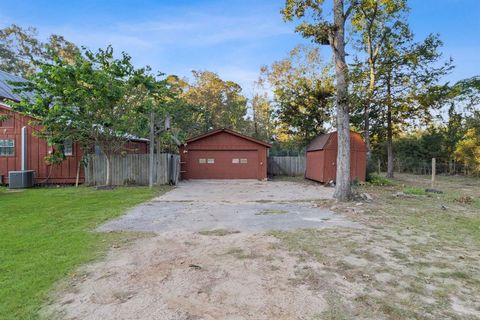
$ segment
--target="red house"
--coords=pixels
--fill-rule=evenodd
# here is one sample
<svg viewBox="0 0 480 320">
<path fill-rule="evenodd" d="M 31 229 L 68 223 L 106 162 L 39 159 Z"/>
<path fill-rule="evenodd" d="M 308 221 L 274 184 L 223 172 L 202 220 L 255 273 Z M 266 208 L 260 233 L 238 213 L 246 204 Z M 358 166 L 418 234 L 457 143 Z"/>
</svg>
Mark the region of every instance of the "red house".
<svg viewBox="0 0 480 320">
<path fill-rule="evenodd" d="M 48 145 L 47 141 L 41 139 L 35 136 L 35 132 L 40 130 L 40 127 L 29 125 L 33 118 L 19 113 L 12 110 L 8 103 L 10 101 L 19 101 L 21 97 L 14 93 L 11 86 L 7 81 L 26 81 L 23 79 L 0 71 L 0 116 L 7 116 L 6 120 L 0 122 L 0 184 L 9 184 L 8 175 L 9 171 L 31 170 L 35 171 L 35 183 L 57 183 L 64 184 L 75 183 L 78 164 L 83 153 L 78 144 L 71 141 L 65 141 L 64 146 L 64 152 L 66 159 L 59 165 L 52 166 L 46 163 L 45 157 L 53 152 L 53 147 Z M 148 139 L 130 139 L 125 148 L 125 152 L 130 153 L 147 153 L 148 145 Z M 84 182 L 84 175 L 83 166 L 80 169 L 80 182 Z M 22 127 L 26 134 L 24 140 L 25 146 L 22 145 Z M 24 167 L 22 167 L 22 153 L 25 158 Z"/>
<path fill-rule="evenodd" d="M 306 168 L 305 177 L 308 179 L 323 182 L 336 181 L 336 166 L 338 147 L 338 136 L 336 131 L 331 133 L 317 136 L 307 147 L 306 154 Z M 365 142 L 362 139 L 361 135 L 355 132 L 351 132 L 350 137 L 350 150 L 351 148 L 350 166 L 351 178 L 365 181 L 366 175 L 366 168 L 367 150 Z"/>
<path fill-rule="evenodd" d="M 251 137 L 246 136 L 228 129 L 217 129 L 202 135 L 188 139 L 185 144 L 180 147 L 181 169 L 181 175 L 182 179 L 254 179 L 263 180 L 267 178 L 267 150 L 272 145 Z"/>
</svg>

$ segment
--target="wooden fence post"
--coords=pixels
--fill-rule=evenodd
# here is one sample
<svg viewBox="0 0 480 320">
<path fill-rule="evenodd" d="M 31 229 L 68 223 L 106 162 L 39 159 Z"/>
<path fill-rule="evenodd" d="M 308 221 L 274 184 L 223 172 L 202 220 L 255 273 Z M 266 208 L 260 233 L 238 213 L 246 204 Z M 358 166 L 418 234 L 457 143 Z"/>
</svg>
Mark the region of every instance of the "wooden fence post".
<svg viewBox="0 0 480 320">
<path fill-rule="evenodd" d="M 432 170 L 431 187 L 433 188 L 435 183 L 436 167 L 436 158 L 432 158 Z"/>
</svg>

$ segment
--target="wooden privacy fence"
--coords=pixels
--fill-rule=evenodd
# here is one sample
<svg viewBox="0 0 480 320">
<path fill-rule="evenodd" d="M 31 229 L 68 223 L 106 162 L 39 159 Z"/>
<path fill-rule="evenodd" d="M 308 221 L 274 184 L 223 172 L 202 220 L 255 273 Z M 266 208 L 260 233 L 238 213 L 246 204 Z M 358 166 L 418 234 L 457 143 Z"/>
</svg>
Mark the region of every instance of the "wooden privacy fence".
<svg viewBox="0 0 480 320">
<path fill-rule="evenodd" d="M 276 175 L 297 176 L 305 174 L 306 162 L 304 156 L 270 156 L 268 159 L 268 175 Z"/>
<path fill-rule="evenodd" d="M 128 154 L 126 155 L 114 155 L 111 159 L 111 176 L 113 185 L 149 185 L 149 154 Z M 157 184 L 168 184 L 170 183 L 177 184 L 179 176 L 179 156 L 172 154 L 162 153 L 154 155 L 154 182 Z M 104 155 L 90 155 L 88 161 L 85 171 L 85 183 L 88 185 L 104 185 L 106 181 L 106 159 Z"/>
</svg>

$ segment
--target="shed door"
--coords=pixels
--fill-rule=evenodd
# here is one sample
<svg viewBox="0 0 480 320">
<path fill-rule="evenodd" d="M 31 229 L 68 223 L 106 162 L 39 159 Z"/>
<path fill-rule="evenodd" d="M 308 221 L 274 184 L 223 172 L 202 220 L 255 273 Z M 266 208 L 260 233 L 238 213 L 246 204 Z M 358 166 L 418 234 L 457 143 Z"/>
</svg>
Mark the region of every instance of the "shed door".
<svg viewBox="0 0 480 320">
<path fill-rule="evenodd" d="M 188 159 L 187 176 L 191 179 L 258 179 L 258 152 L 255 150 L 250 151 L 240 150 L 192 150 L 188 152 Z"/>
</svg>

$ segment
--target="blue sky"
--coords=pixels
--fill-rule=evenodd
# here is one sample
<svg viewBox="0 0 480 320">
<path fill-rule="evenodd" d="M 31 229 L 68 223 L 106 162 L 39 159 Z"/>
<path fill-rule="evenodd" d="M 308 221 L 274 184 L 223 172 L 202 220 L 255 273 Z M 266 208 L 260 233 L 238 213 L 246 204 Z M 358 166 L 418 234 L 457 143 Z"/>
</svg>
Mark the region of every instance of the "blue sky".
<svg viewBox="0 0 480 320">
<path fill-rule="evenodd" d="M 242 85 L 247 95 L 252 92 L 253 81 L 257 79 L 260 66 L 285 57 L 291 48 L 300 43 L 307 42 L 293 32 L 293 25 L 284 23 L 279 12 L 284 0 L 229 0 L 219 1 L 191 0 L 169 1 L 161 0 L 129 1 L 125 0 L 109 1 L 7 0 L 1 0 L 0 25 L 5 26 L 14 23 L 24 26 L 36 26 L 42 38 L 52 33 L 60 34 L 79 45 L 94 49 L 112 44 L 117 51 L 123 50 L 129 53 L 137 66 L 150 65 L 155 70 L 182 76 L 190 76 L 190 70 L 210 70 L 219 73 L 222 78 L 235 81 Z M 433 32 L 439 33 L 445 45 L 443 49 L 445 57 L 452 57 L 457 68 L 444 80 L 453 81 L 480 74 L 480 0 L 410 0 L 410 24 L 418 40 Z M 330 59 L 329 50 L 324 49 L 325 58 Z"/>
</svg>

